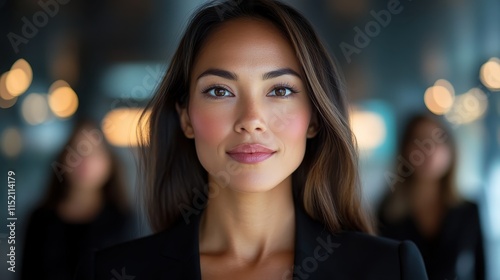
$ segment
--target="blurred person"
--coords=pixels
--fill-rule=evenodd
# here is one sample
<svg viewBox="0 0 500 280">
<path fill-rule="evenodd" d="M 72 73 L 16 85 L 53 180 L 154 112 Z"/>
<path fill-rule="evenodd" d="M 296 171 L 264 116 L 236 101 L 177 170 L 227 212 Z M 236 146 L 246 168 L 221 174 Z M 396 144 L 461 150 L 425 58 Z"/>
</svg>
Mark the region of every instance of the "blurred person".
<svg viewBox="0 0 500 280">
<path fill-rule="evenodd" d="M 393 174 L 393 188 L 383 200 L 379 210 L 380 235 L 401 240 L 409 239 L 416 243 L 423 256 L 429 279 L 484 279 L 485 268 L 482 233 L 477 205 L 461 198 L 457 190 L 455 180 L 455 174 L 457 159 L 455 143 L 451 133 L 445 125 L 435 117 L 427 115 L 416 115 L 410 120 L 403 133 L 397 167 L 397 174 Z"/>
<path fill-rule="evenodd" d="M 55 162 L 51 164 L 53 170 L 51 181 L 41 205 L 35 209 L 30 218 L 26 234 L 21 275 L 21 279 L 73 279 L 77 264 L 81 258 L 86 259 L 92 250 L 100 249 L 135 237 L 132 233 L 131 213 L 128 206 L 125 187 L 116 156 L 112 153 L 98 127 L 90 121 L 82 121 L 75 128 L 69 140 Z"/>
</svg>

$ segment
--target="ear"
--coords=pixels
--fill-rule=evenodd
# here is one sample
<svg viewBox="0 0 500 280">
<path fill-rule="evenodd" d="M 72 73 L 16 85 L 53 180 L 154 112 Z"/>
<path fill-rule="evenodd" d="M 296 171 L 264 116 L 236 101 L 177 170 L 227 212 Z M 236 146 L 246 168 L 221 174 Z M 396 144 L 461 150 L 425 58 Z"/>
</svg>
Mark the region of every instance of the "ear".
<svg viewBox="0 0 500 280">
<path fill-rule="evenodd" d="M 184 133 L 187 138 L 192 139 L 194 138 L 194 131 L 190 121 L 187 108 L 181 108 L 179 104 L 177 102 L 175 105 L 177 112 L 179 116 L 180 122 L 181 127 Z"/>
<path fill-rule="evenodd" d="M 307 138 L 314 138 L 317 134 L 319 130 L 318 120 L 317 117 L 317 113 L 315 112 L 313 112 L 309 125 L 308 129 L 306 134 Z"/>
</svg>

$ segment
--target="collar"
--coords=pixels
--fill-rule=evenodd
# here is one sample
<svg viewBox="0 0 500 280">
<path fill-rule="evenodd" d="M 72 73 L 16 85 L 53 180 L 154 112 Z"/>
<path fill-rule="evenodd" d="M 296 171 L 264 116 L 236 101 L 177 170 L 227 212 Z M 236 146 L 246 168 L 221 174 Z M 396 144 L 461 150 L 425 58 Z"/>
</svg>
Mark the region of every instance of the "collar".
<svg viewBox="0 0 500 280">
<path fill-rule="evenodd" d="M 300 201 L 294 197 L 295 223 L 294 262 L 294 275 L 296 275 L 301 268 L 306 266 L 313 261 L 317 263 L 326 259 L 340 243 L 331 242 L 336 240 L 324 225 L 314 220 L 307 214 Z M 163 256 L 179 261 L 175 266 L 174 269 L 178 270 L 182 269 L 185 273 L 190 274 L 190 279 L 200 279 L 201 275 L 199 249 L 199 225 L 203 211 L 195 211 L 192 209 L 191 215 L 186 219 L 180 219 L 170 228 L 161 234 L 164 234 L 163 243 L 161 246 L 161 252 Z"/>
</svg>

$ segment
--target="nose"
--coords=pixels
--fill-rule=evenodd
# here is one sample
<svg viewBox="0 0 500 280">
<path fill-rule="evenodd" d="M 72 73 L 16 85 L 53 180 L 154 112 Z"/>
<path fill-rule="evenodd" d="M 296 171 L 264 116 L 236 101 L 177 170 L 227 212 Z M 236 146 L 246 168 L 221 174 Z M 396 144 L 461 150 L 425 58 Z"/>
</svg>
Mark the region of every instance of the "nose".
<svg viewBox="0 0 500 280">
<path fill-rule="evenodd" d="M 265 124 L 264 115 L 264 111 L 263 104 L 261 104 L 255 100 L 242 100 L 238 106 L 237 110 L 239 111 L 237 122 L 236 120 L 234 130 L 238 133 L 245 133 L 243 132 L 252 133 L 264 133 L 267 129 Z"/>
</svg>

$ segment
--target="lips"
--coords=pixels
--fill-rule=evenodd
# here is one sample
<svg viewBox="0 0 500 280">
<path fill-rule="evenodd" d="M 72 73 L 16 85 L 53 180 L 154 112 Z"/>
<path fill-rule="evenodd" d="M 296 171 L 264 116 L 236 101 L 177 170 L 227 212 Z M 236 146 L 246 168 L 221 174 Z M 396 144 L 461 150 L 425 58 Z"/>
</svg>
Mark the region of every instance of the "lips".
<svg viewBox="0 0 500 280">
<path fill-rule="evenodd" d="M 276 151 L 269 148 L 263 145 L 259 144 L 242 144 L 235 147 L 226 153 L 231 157 L 231 158 L 241 163 L 250 164 L 258 163 L 263 161 L 267 159 L 273 155 Z"/>
</svg>

